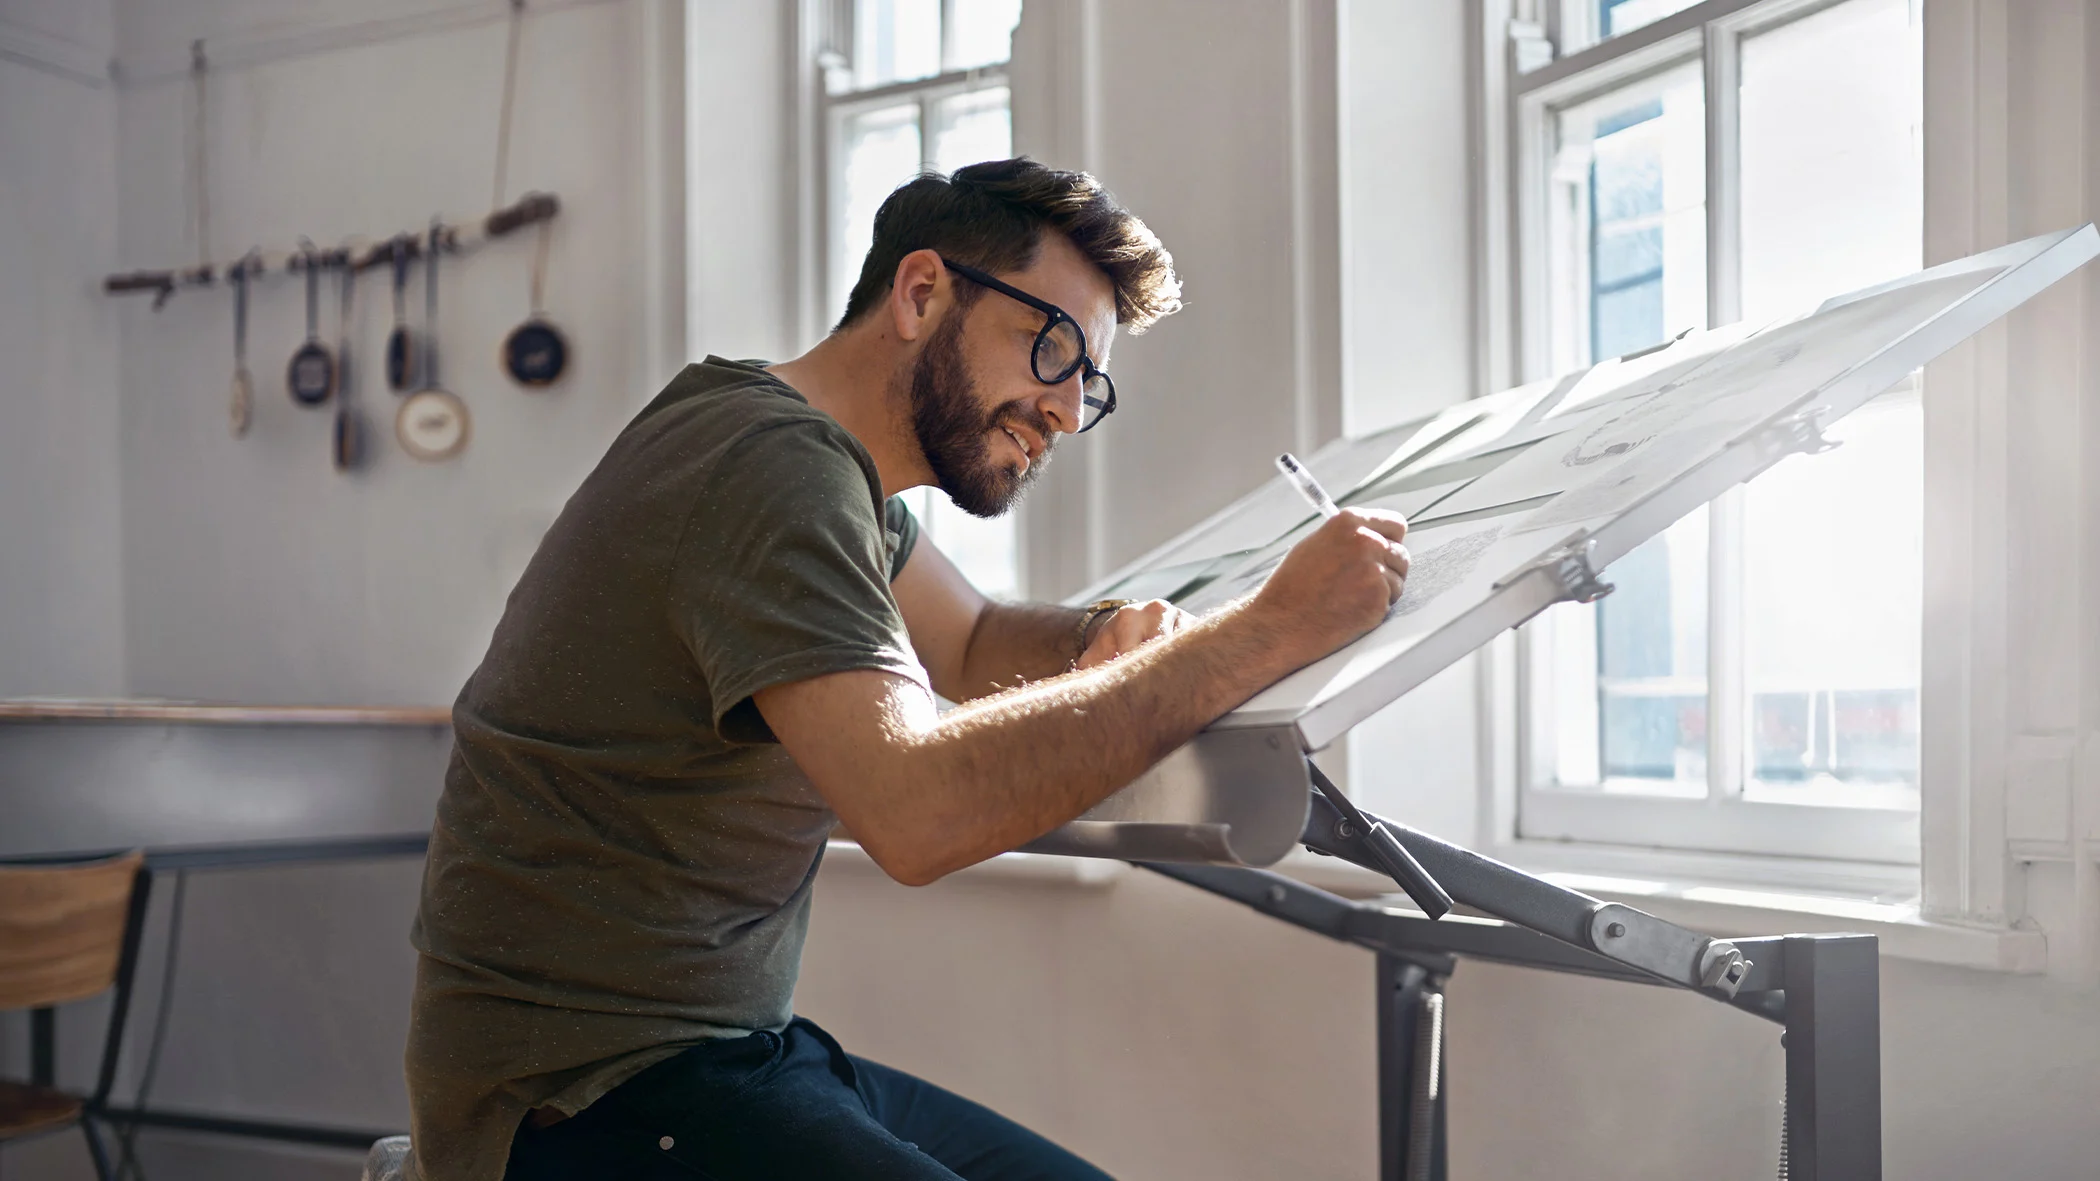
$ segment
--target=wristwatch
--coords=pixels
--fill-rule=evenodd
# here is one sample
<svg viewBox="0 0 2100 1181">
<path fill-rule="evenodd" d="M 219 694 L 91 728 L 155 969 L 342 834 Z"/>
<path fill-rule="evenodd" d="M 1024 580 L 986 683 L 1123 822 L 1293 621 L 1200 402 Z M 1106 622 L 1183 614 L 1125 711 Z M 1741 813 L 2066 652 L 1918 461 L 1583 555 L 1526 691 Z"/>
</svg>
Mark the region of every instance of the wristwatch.
<svg viewBox="0 0 2100 1181">
<path fill-rule="evenodd" d="M 1124 598 L 1099 600 L 1085 607 L 1077 631 L 1077 640 L 1074 662 L 1086 651 L 1093 637 L 1092 632 L 1095 624 L 1123 607 L 1135 604 L 1139 600 Z"/>
</svg>

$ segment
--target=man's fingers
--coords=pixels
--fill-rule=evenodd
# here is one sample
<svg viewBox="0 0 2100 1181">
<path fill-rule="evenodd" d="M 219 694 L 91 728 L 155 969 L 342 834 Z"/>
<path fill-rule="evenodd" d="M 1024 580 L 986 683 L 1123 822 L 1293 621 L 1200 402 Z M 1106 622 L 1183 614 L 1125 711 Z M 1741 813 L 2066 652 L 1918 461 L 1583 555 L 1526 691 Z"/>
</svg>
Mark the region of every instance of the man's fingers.
<svg viewBox="0 0 2100 1181">
<path fill-rule="evenodd" d="M 1388 593 L 1388 607 L 1398 601 L 1404 591 L 1404 579 L 1402 575 L 1389 567 L 1381 572 L 1385 581 Z"/>
<path fill-rule="evenodd" d="M 1403 539 L 1408 529 L 1407 521 L 1397 514 L 1379 510 L 1347 510 L 1348 515 L 1352 517 L 1359 528 L 1369 529 L 1396 543 Z"/>
</svg>

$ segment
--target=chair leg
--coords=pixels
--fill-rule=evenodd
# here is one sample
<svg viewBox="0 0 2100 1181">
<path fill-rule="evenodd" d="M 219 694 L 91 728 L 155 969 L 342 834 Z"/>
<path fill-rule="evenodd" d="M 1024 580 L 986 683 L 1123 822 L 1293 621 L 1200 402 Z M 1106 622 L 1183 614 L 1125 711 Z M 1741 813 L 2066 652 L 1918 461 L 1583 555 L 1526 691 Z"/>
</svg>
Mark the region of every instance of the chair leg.
<svg viewBox="0 0 2100 1181">
<path fill-rule="evenodd" d="M 92 1116 L 83 1114 L 79 1122 L 86 1143 L 99 1181 L 112 1181 L 113 1175 L 106 1150 Z"/>
</svg>

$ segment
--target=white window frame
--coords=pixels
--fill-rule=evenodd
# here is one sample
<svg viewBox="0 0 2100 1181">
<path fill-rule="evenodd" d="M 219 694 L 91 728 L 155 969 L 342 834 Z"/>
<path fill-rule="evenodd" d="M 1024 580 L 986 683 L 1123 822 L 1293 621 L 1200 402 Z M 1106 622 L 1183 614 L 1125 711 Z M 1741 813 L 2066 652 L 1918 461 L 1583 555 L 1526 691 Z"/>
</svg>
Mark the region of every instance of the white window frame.
<svg viewBox="0 0 2100 1181">
<path fill-rule="evenodd" d="M 836 47 L 854 45 L 853 0 L 831 0 L 818 4 L 818 15 L 828 26 L 816 56 L 819 99 L 818 132 L 819 191 L 824 195 L 818 211 L 820 276 L 818 280 L 820 315 L 835 315 L 850 292 L 832 289 L 832 276 L 837 273 L 832 230 L 834 214 L 845 203 L 842 151 L 845 121 L 857 113 L 914 103 L 918 108 L 922 171 L 934 168 L 934 138 L 931 132 L 935 107 L 942 100 L 978 91 L 1008 87 L 1009 61 L 964 69 L 946 69 L 933 76 L 852 89 L 851 50 Z M 941 0 L 942 56 L 944 65 L 952 56 L 955 0 Z"/>
<path fill-rule="evenodd" d="M 1693 853 L 1784 857 L 1876 867 L 1876 878 L 1914 881 L 1920 857 L 1920 818 L 1917 810 L 1791 803 L 1746 798 L 1743 740 L 1747 732 L 1741 591 L 1742 490 L 1738 487 L 1711 504 L 1709 521 L 1707 782 L 1703 797 L 1565 789 L 1555 786 L 1549 620 L 1520 631 L 1514 645 L 1514 814 L 1505 830 L 1516 840 L 1644 847 Z M 1740 41 L 1832 7 L 1844 0 L 1709 0 L 1528 72 L 1507 72 L 1504 95 L 1513 145 L 1511 179 L 1519 381 L 1549 377 L 1552 360 L 1550 197 L 1554 111 L 1691 61 L 1701 64 L 1705 86 L 1707 324 L 1716 327 L 1740 320 L 1739 155 Z M 1544 16 L 1515 47 L 1520 57 L 1594 7 L 1577 0 L 1542 0 Z"/>
</svg>

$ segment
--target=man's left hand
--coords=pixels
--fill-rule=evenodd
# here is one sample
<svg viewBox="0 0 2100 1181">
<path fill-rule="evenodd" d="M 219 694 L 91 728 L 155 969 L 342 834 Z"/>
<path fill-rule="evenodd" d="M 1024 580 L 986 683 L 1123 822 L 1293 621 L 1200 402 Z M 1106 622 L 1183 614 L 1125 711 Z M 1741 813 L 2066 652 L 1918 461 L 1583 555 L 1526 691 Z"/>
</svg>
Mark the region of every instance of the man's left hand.
<svg viewBox="0 0 2100 1181">
<path fill-rule="evenodd" d="M 1196 622 L 1197 617 L 1164 601 L 1155 599 L 1118 608 L 1094 626 L 1092 639 L 1073 667 L 1078 671 L 1092 668 L 1121 656 L 1152 640 L 1173 634 L 1182 628 Z"/>
</svg>

